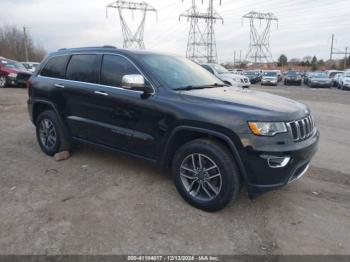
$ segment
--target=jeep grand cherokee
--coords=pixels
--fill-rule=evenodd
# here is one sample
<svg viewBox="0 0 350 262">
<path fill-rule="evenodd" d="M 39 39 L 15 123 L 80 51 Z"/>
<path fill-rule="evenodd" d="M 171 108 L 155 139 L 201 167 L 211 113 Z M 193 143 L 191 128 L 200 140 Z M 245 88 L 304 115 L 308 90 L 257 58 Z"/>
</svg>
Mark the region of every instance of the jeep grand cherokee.
<svg viewBox="0 0 350 262">
<path fill-rule="evenodd" d="M 171 171 L 177 189 L 183 198 L 193 206 L 209 211 L 215 211 L 222 208 L 238 195 L 241 185 L 246 185 L 250 198 L 255 198 L 261 193 L 281 187 L 299 178 L 305 173 L 316 150 L 319 135 L 308 107 L 298 102 L 285 98 L 265 93 L 227 86 L 199 65 L 184 58 L 152 52 L 125 50 L 107 46 L 101 47 L 63 49 L 49 55 L 28 82 L 28 107 L 31 118 L 36 127 L 37 140 L 43 152 L 49 155 L 53 155 L 61 150 L 69 149 L 71 142 L 84 142 L 151 161 Z"/>
</svg>

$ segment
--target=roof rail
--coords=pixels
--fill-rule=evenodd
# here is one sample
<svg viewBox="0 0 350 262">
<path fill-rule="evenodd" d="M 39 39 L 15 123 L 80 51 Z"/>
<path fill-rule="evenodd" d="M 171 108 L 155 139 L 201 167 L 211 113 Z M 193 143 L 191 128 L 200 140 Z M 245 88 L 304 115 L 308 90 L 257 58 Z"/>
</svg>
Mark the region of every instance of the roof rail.
<svg viewBox="0 0 350 262">
<path fill-rule="evenodd" d="M 72 50 L 87 49 L 102 49 L 104 48 L 117 49 L 117 47 L 110 45 L 105 45 L 103 46 L 94 46 L 86 47 L 70 48 L 62 48 L 57 50 L 59 51 L 68 50 Z"/>
</svg>

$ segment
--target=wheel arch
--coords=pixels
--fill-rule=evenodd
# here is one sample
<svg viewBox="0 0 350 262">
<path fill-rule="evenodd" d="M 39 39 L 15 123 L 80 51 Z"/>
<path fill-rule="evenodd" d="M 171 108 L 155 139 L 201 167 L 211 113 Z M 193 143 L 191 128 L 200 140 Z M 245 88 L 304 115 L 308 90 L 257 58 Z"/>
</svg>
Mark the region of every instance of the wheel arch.
<svg viewBox="0 0 350 262">
<path fill-rule="evenodd" d="M 236 163 L 238 168 L 240 172 L 240 175 L 246 184 L 250 184 L 243 162 L 239 153 L 239 137 L 233 132 L 231 132 L 233 139 L 224 133 L 217 131 L 209 129 L 199 127 L 185 126 L 178 126 L 172 131 L 166 144 L 162 159 L 161 164 L 163 168 L 169 168 L 171 164 L 172 157 L 181 146 L 186 143 L 192 140 L 199 138 L 209 138 L 217 140 L 226 146 L 233 155 L 233 158 Z"/>
<path fill-rule="evenodd" d="M 43 112 L 47 110 L 51 110 L 54 111 L 58 119 L 60 125 L 66 137 L 70 137 L 69 133 L 59 112 L 57 108 L 54 103 L 51 102 L 46 100 L 40 100 L 42 99 L 33 101 L 32 112 L 32 120 L 35 126 L 39 115 Z"/>
</svg>

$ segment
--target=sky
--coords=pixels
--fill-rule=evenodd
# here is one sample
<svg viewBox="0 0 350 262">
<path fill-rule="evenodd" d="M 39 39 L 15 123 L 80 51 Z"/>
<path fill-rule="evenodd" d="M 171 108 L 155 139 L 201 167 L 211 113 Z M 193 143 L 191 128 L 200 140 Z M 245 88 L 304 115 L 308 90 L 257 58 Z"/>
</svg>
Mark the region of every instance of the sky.
<svg viewBox="0 0 350 262">
<path fill-rule="evenodd" d="M 239 0 L 221 0 L 214 0 L 214 9 L 224 18 L 224 23 L 219 22 L 215 24 L 215 31 L 217 50 L 219 62 L 232 62 L 235 49 L 238 57 L 241 49 L 243 59 L 248 49 L 249 43 L 250 28 L 247 20 L 242 20 L 242 16 L 250 11 L 265 12 L 271 12 L 280 19 L 278 24 L 271 24 L 270 46 L 273 57 L 276 61 L 280 54 L 285 54 L 289 59 L 315 55 L 320 59 L 329 59 L 331 35 L 335 34 L 334 47 L 339 51 L 343 51 L 346 46 L 350 46 L 350 0 Z M 106 17 L 106 6 L 114 0 L 0 0 L 0 10 L 7 10 L 0 18 L 0 26 L 7 25 L 26 26 L 34 41 L 42 46 L 49 52 L 62 48 L 88 46 L 108 45 L 123 46 L 123 38 L 118 13 L 110 8 Z M 151 5 L 158 10 L 157 15 L 153 13 L 147 13 L 144 40 L 146 49 L 176 54 L 185 55 L 189 28 L 190 24 L 186 19 L 179 20 L 179 15 L 191 7 L 191 0 L 145 0 Z M 140 18 L 140 13 L 134 11 L 134 17 L 127 10 L 123 13 L 130 26 L 134 31 Z M 198 9 L 204 11 L 208 5 L 208 0 L 197 0 Z M 258 24 L 257 28 L 262 29 L 263 27 Z M 343 58 L 339 55 L 334 57 Z"/>
</svg>

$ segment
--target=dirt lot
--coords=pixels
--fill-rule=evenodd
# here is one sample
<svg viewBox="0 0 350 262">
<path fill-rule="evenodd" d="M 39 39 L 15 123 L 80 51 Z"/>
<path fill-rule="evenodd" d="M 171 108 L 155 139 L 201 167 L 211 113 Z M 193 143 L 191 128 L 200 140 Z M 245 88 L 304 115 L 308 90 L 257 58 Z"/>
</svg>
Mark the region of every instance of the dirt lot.
<svg viewBox="0 0 350 262">
<path fill-rule="evenodd" d="M 253 89 L 261 89 L 302 101 L 310 106 L 321 133 L 319 150 L 308 173 L 300 180 L 276 192 L 268 193 L 253 201 L 248 199 L 244 190 L 237 201 L 219 213 L 205 213 L 186 204 L 176 191 L 171 180 L 150 164 L 87 146 L 78 146 L 68 161 L 58 162 L 42 153 L 35 139 L 34 127 L 29 121 L 25 103 L 27 96 L 25 89 L 9 88 L 0 91 L 0 254 L 7 254 L 185 254 L 350 254 L 350 93 L 338 90 L 312 89 L 300 87 L 263 87 L 257 86 Z"/>
</svg>

